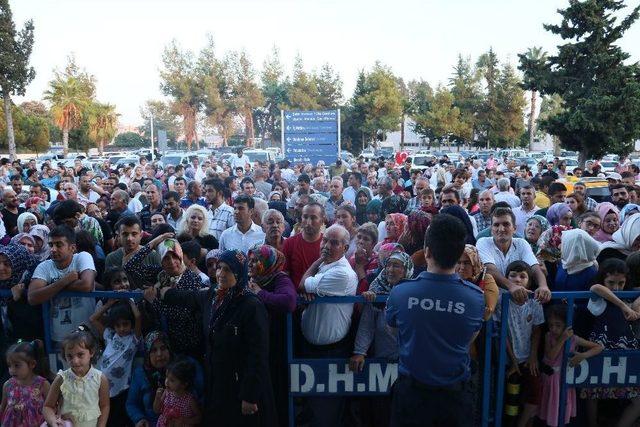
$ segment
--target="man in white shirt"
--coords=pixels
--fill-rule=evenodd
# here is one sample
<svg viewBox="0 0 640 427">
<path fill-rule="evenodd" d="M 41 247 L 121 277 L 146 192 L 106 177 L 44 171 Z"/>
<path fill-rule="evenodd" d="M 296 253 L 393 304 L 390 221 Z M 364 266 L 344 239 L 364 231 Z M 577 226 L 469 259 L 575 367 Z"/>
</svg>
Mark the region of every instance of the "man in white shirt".
<svg viewBox="0 0 640 427">
<path fill-rule="evenodd" d="M 350 238 L 348 231 L 342 226 L 335 224 L 326 229 L 322 239 L 320 258 L 311 265 L 300 281 L 300 290 L 308 294 L 319 296 L 355 296 L 357 287 L 357 277 L 344 255 L 348 249 Z M 306 340 L 305 347 L 309 357 L 348 358 L 353 347 L 348 338 L 353 310 L 353 302 L 343 304 L 310 304 L 303 312 L 301 321 L 302 333 Z M 309 399 L 309 406 L 313 413 L 313 418 L 317 425 L 339 425 L 343 408 L 343 399 L 339 398 L 314 397 Z"/>
<path fill-rule="evenodd" d="M 351 202 L 355 207 L 357 194 L 360 190 L 364 190 L 368 192 L 371 198 L 373 198 L 373 194 L 369 188 L 362 185 L 362 174 L 356 171 L 349 174 L 348 182 L 349 186 L 345 188 L 342 195 L 345 200 Z"/>
<path fill-rule="evenodd" d="M 235 155 L 230 158 L 232 171 L 235 171 L 237 167 L 241 167 L 244 169 L 247 164 L 250 164 L 250 160 L 249 157 L 243 154 L 243 149 L 239 148 L 236 155 Z"/>
<path fill-rule="evenodd" d="M 529 218 L 534 215 L 536 211 L 540 209 L 539 207 L 535 205 L 535 189 L 531 184 L 523 186 L 520 190 L 520 194 L 521 206 L 512 209 L 516 219 L 516 232 L 521 235 L 524 235 L 526 223 Z"/>
<path fill-rule="evenodd" d="M 51 248 L 51 259 L 42 262 L 36 268 L 28 288 L 28 300 L 31 305 L 39 305 L 51 300 L 51 319 L 44 319 L 51 322 L 51 338 L 56 343 L 60 343 L 81 324 L 88 321 L 95 309 L 95 302 L 94 298 L 69 297 L 57 298 L 57 294 L 63 291 L 90 292 L 94 290 L 96 271 L 93 259 L 89 253 L 85 252 L 77 253 L 75 236 L 75 232 L 69 227 L 62 225 L 53 229 L 50 234 L 48 243 Z"/>
<path fill-rule="evenodd" d="M 265 235 L 261 227 L 253 222 L 252 218 L 255 202 L 253 198 L 242 194 L 234 200 L 234 215 L 236 224 L 230 228 L 224 230 L 220 236 L 219 245 L 219 250 L 229 250 L 236 249 L 241 251 L 246 255 L 251 248 L 256 244 L 260 244 L 264 241 Z"/>
<path fill-rule="evenodd" d="M 178 193 L 174 191 L 168 191 L 164 196 L 164 211 L 166 215 L 166 219 L 167 223 L 175 230 L 179 230 L 185 218 L 184 210 L 180 206 L 180 197 Z"/>
<path fill-rule="evenodd" d="M 476 245 L 481 260 L 498 285 L 510 292 L 512 297 L 517 304 L 523 304 L 528 298 L 529 291 L 522 286 L 514 284 L 505 276 L 508 265 L 512 262 L 518 260 L 525 261 L 532 269 L 534 282 L 538 285 L 534 295 L 542 303 L 546 303 L 552 295 L 547 285 L 545 276 L 529 244 L 525 239 L 513 237 L 515 230 L 515 216 L 509 208 L 496 208 L 493 213 L 491 227 L 492 237 L 479 238 Z"/>
<path fill-rule="evenodd" d="M 510 208 L 515 208 L 521 205 L 520 199 L 514 194 L 510 193 L 510 180 L 507 178 L 502 178 L 497 181 L 498 192 L 494 197 L 495 202 L 499 202 L 503 201 L 508 203 L 512 207 Z"/>
</svg>

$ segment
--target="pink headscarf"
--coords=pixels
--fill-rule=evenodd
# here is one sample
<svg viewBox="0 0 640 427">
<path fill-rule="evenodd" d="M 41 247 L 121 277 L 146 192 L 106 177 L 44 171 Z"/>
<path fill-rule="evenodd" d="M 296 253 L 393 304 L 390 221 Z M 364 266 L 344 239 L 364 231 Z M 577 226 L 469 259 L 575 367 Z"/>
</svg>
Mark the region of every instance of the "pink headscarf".
<svg viewBox="0 0 640 427">
<path fill-rule="evenodd" d="M 388 237 L 384 239 L 383 243 L 390 243 L 397 242 L 398 239 L 403 233 L 408 221 L 408 217 L 401 213 L 392 213 L 387 215 L 392 219 L 394 223 L 397 228 L 397 236 L 395 240 L 390 239 Z"/>
<path fill-rule="evenodd" d="M 604 224 L 605 219 L 606 215 L 613 212 L 620 218 L 620 211 L 616 206 L 609 202 L 603 202 L 597 206 L 596 210 L 602 222 L 600 230 L 594 235 L 594 239 L 602 243 L 609 241 L 614 241 L 613 235 L 605 232 L 602 228 Z"/>
</svg>

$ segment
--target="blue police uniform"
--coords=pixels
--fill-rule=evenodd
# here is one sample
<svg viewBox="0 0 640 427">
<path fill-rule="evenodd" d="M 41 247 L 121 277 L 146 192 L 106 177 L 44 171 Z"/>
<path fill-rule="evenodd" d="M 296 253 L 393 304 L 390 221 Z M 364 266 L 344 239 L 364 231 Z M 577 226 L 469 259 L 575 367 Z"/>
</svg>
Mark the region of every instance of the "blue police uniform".
<svg viewBox="0 0 640 427">
<path fill-rule="evenodd" d="M 389 325 L 398 329 L 399 349 L 399 377 L 393 387 L 392 426 L 428 426 L 436 423 L 453 426 L 472 425 L 472 398 L 470 384 L 470 364 L 469 349 L 472 337 L 482 326 L 485 305 L 482 291 L 476 286 L 459 278 L 458 274 L 446 275 L 423 272 L 416 279 L 404 281 L 393 288 L 387 301 L 386 318 Z"/>
</svg>

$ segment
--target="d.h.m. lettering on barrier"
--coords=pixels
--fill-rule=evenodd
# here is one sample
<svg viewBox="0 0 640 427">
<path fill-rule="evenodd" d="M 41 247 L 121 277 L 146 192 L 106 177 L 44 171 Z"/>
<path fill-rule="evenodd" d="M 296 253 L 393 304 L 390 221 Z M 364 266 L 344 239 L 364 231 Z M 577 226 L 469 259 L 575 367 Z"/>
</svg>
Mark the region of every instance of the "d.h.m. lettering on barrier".
<svg viewBox="0 0 640 427">
<path fill-rule="evenodd" d="M 632 386 L 640 384 L 640 351 L 604 351 L 599 355 L 589 359 L 584 360 L 578 365 L 574 367 L 567 367 L 566 376 L 566 384 L 570 386 L 582 388 L 606 386 Z"/>
</svg>

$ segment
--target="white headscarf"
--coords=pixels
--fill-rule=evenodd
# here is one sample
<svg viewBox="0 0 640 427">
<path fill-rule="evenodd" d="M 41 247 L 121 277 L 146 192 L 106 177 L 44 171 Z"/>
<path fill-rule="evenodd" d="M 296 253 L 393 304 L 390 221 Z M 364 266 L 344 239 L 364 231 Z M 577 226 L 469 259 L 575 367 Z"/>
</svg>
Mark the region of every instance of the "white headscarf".
<svg viewBox="0 0 640 427">
<path fill-rule="evenodd" d="M 579 229 L 572 229 L 562 232 L 561 249 L 561 259 L 563 268 L 570 274 L 577 273 L 595 265 L 596 259 L 599 252 L 599 242 L 592 238 L 586 231 Z"/>
<path fill-rule="evenodd" d="M 631 254 L 634 241 L 640 236 L 640 214 L 628 216 L 620 228 L 612 235 L 614 241 L 610 242 L 605 242 L 601 247 L 601 251 L 607 248 L 610 248 L 618 250 L 622 253 L 627 256 Z"/>
</svg>

